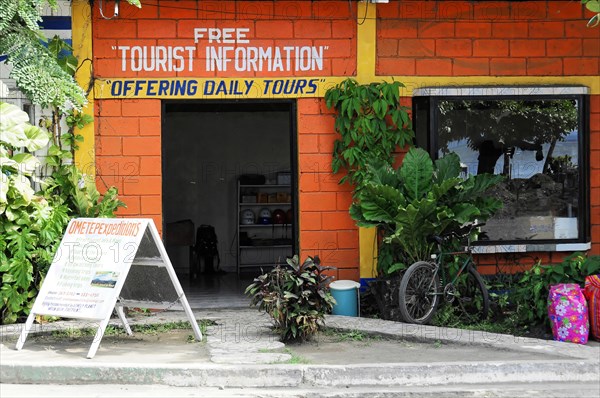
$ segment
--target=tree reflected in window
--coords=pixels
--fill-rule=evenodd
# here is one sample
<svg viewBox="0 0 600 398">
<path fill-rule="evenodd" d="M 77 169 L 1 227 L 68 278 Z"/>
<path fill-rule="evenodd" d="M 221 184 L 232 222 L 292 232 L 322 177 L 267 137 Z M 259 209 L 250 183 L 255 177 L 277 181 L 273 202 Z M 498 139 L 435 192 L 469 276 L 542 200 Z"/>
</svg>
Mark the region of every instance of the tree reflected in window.
<svg viewBox="0 0 600 398">
<path fill-rule="evenodd" d="M 440 98 L 432 102 L 433 132 L 429 144 L 439 157 L 449 152 L 457 152 L 466 174 L 494 173 L 506 176 L 505 180 L 489 193 L 503 200 L 504 206 L 487 224 L 485 230 L 490 240 L 497 241 L 576 239 L 581 236 L 579 221 L 582 187 L 580 145 L 581 115 L 581 101 L 576 98 L 537 99 L 531 98 L 506 99 L 490 97 L 483 99 L 462 97 L 458 98 Z M 424 114 L 417 109 L 417 116 Z"/>
</svg>

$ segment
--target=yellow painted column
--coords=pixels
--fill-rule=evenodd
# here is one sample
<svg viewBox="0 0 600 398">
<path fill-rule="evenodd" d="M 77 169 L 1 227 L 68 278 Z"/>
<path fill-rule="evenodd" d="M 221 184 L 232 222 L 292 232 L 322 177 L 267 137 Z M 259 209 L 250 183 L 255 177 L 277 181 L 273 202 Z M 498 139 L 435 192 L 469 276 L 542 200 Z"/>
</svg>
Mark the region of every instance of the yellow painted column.
<svg viewBox="0 0 600 398">
<path fill-rule="evenodd" d="M 376 5 L 367 1 L 362 1 L 358 3 L 357 12 L 357 74 L 356 78 L 359 83 L 363 84 L 373 82 L 375 78 L 376 48 Z"/>
<path fill-rule="evenodd" d="M 92 29 L 91 6 L 87 0 L 73 0 L 71 12 L 72 18 L 72 43 L 74 56 L 79 60 L 78 69 L 75 76 L 76 82 L 87 91 L 92 81 Z M 94 130 L 94 122 L 88 124 L 82 129 L 76 129 L 75 134 L 79 134 L 83 136 L 83 142 L 79 142 L 79 148 L 75 153 L 75 163 L 78 168 L 86 177 L 95 179 L 95 153 Z M 85 114 L 90 114 L 93 118 L 94 110 L 94 91 L 90 88 L 88 96 L 88 105 L 81 111 Z"/>
<path fill-rule="evenodd" d="M 357 12 L 357 74 L 356 78 L 359 83 L 363 84 L 376 81 L 376 77 L 375 73 L 376 67 L 376 4 L 363 1 L 358 3 Z M 376 228 L 369 228 L 359 227 L 359 252 L 360 276 L 360 280 L 377 277 L 377 251 Z"/>
</svg>

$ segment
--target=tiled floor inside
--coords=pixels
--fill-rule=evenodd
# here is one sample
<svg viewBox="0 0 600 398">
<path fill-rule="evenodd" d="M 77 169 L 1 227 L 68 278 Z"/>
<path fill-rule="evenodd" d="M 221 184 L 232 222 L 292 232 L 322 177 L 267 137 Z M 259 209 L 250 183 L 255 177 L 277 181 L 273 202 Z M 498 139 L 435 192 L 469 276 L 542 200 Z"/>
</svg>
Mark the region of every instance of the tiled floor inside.
<svg viewBox="0 0 600 398">
<path fill-rule="evenodd" d="M 238 275 L 235 271 L 230 273 L 206 274 L 200 274 L 197 280 L 190 280 L 184 277 L 180 277 L 180 282 L 192 309 L 233 308 L 249 308 L 249 297 L 244 295 L 244 291 L 258 273 L 254 274 L 251 273 Z"/>
</svg>

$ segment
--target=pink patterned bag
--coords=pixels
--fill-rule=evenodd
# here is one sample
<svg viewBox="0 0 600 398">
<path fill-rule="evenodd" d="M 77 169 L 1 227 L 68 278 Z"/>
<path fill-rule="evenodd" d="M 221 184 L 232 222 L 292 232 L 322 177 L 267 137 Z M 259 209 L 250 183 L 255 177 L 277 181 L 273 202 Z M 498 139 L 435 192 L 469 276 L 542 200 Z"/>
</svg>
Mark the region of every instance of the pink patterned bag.
<svg viewBox="0 0 600 398">
<path fill-rule="evenodd" d="M 588 312 L 587 303 L 579 284 L 559 284 L 551 286 L 548 299 L 548 312 L 551 324 L 554 340 L 561 341 L 567 341 L 582 344 L 586 344 L 588 339 L 589 329 Z"/>
</svg>

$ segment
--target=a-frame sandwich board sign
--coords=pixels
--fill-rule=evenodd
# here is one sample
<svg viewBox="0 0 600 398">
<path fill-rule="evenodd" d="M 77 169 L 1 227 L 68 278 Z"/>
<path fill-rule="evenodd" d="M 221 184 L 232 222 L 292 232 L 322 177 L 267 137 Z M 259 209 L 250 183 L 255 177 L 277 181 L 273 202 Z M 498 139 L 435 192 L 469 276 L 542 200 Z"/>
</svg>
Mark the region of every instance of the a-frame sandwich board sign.
<svg viewBox="0 0 600 398">
<path fill-rule="evenodd" d="M 64 235 L 16 345 L 17 350 L 21 350 L 37 314 L 99 322 L 97 332 L 86 358 L 94 358 L 114 308 L 127 331 L 131 335 L 122 307 L 127 306 L 168 309 L 179 301 L 192 327 L 196 339 L 201 341 L 202 335 L 194 316 L 152 219 L 79 218 L 71 220 Z"/>
</svg>

